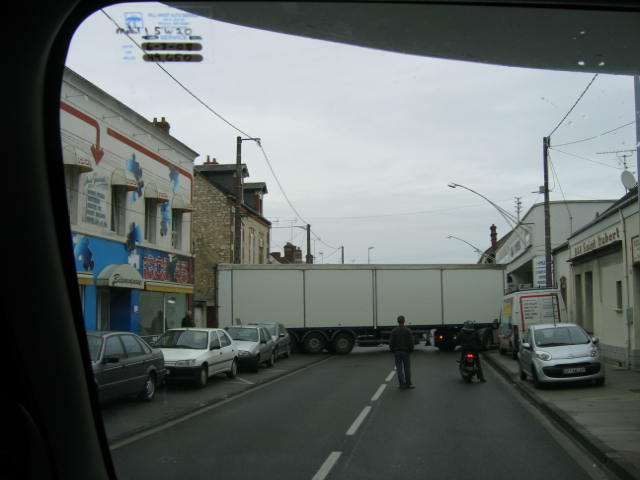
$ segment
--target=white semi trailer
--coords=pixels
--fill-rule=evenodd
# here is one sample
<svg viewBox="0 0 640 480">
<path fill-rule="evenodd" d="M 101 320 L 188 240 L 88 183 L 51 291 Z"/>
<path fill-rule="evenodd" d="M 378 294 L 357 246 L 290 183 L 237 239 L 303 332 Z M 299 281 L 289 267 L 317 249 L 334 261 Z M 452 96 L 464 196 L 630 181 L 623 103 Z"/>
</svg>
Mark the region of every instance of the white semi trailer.
<svg viewBox="0 0 640 480">
<path fill-rule="evenodd" d="M 366 346 L 388 343 L 389 332 L 397 325 L 397 317 L 402 314 L 406 319 L 406 324 L 415 334 L 417 340 L 434 331 L 435 345 L 443 349 L 454 349 L 456 332 L 466 320 L 476 321 L 482 328 L 487 343 L 493 343 L 495 320 L 499 316 L 505 281 L 504 267 L 497 265 L 458 264 L 436 265 L 235 265 L 222 264 L 217 269 L 218 323 L 220 327 L 259 322 L 275 322 L 284 324 L 296 344 L 311 354 L 326 350 L 342 354 L 349 353 L 355 345 Z"/>
</svg>

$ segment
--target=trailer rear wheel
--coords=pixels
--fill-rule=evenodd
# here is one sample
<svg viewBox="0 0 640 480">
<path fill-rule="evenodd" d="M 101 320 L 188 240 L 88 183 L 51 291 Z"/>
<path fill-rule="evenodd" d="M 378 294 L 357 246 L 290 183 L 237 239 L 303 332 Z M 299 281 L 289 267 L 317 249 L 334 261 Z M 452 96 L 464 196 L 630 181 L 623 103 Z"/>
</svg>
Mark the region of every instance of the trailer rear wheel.
<svg viewBox="0 0 640 480">
<path fill-rule="evenodd" d="M 326 345 L 326 339 L 322 334 L 318 333 L 311 333 L 304 338 L 303 343 L 305 349 L 307 353 L 315 354 L 323 351 Z"/>
<path fill-rule="evenodd" d="M 351 352 L 354 346 L 355 341 L 352 335 L 348 333 L 339 333 L 333 338 L 332 345 L 332 350 L 337 354 L 347 354 Z"/>
</svg>

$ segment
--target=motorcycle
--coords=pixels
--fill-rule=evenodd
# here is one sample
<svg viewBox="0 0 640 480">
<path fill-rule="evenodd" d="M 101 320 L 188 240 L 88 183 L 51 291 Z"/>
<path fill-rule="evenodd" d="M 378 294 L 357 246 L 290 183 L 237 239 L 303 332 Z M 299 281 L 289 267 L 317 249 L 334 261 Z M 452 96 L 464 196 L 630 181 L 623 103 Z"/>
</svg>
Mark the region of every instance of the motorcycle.
<svg viewBox="0 0 640 480">
<path fill-rule="evenodd" d="M 461 376 L 464 380 L 470 383 L 474 376 L 478 376 L 478 372 L 477 353 L 469 352 L 465 352 L 460 360 L 458 360 L 459 364 L 459 368 Z"/>
</svg>

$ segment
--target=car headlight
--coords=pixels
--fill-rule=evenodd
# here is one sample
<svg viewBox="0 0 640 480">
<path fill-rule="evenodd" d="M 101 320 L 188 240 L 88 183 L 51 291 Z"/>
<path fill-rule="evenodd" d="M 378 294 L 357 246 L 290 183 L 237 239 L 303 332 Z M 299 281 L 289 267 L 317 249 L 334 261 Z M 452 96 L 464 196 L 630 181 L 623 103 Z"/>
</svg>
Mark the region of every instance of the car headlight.
<svg viewBox="0 0 640 480">
<path fill-rule="evenodd" d="M 544 361 L 548 361 L 552 359 L 552 355 L 550 353 L 543 351 L 537 351 L 536 353 L 536 357 Z"/>
<path fill-rule="evenodd" d="M 245 350 L 239 350 L 238 352 L 239 356 L 249 356 L 250 354 L 250 352 Z"/>
<path fill-rule="evenodd" d="M 175 365 L 179 367 L 188 367 L 196 365 L 195 364 L 195 360 L 193 359 L 189 359 L 191 360 L 178 360 Z"/>
</svg>

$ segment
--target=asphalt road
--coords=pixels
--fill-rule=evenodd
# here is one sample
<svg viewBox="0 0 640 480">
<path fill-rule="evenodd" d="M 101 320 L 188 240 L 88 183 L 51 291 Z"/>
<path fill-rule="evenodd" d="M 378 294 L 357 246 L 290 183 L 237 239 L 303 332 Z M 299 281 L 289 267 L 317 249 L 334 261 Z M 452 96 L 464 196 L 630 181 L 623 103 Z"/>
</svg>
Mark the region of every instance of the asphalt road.
<svg viewBox="0 0 640 480">
<path fill-rule="evenodd" d="M 119 479 L 284 479 L 485 479 L 591 478 L 523 404 L 514 390 L 485 365 L 486 383 L 464 384 L 457 373 L 456 353 L 440 352 L 431 347 L 419 347 L 412 357 L 414 390 L 398 390 L 391 357 L 384 349 L 359 349 L 346 356 L 329 357 L 307 368 L 209 406 L 204 406 L 194 415 L 163 424 L 138 436 L 113 445 L 112 454 Z M 120 413 L 105 415 L 108 430 L 110 417 L 125 423 L 127 403 L 115 407 Z M 132 407 L 131 422 L 136 409 Z"/>
</svg>

